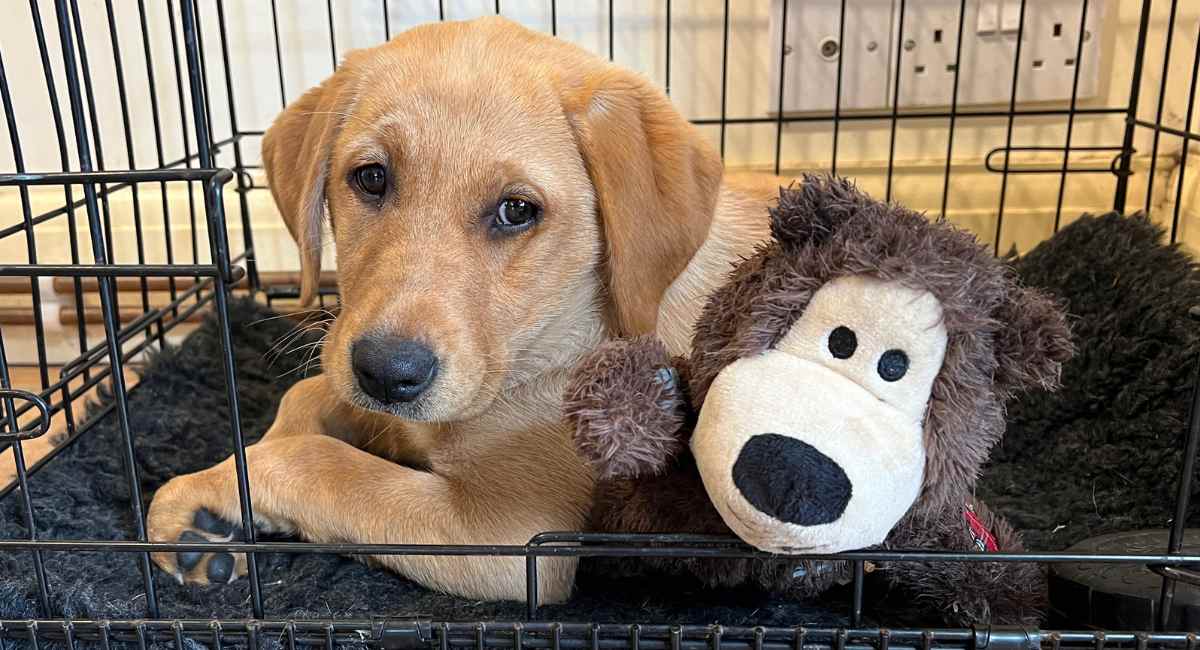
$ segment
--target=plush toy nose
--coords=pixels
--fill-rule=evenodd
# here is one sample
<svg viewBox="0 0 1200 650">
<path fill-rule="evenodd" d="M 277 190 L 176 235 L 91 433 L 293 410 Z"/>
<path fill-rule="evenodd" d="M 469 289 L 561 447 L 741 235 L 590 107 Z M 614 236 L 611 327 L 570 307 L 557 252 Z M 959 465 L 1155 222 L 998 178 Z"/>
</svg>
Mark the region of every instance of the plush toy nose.
<svg viewBox="0 0 1200 650">
<path fill-rule="evenodd" d="M 844 512 L 852 494 L 852 485 L 843 469 L 833 460 L 812 446 L 798 439 L 772 433 L 754 435 L 743 447 L 733 468 L 733 479 L 736 486 L 748 502 L 763 513 L 785 522 L 805 526 L 811 526 L 835 522 Z"/>
</svg>

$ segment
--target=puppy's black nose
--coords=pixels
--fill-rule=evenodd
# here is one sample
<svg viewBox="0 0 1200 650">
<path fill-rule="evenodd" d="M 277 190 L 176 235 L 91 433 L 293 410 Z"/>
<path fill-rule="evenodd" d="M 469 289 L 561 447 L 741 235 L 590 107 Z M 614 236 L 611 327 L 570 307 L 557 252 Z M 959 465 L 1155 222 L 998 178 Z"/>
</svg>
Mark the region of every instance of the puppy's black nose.
<svg viewBox="0 0 1200 650">
<path fill-rule="evenodd" d="M 824 524 L 836 521 L 844 512 L 852 493 L 852 485 L 844 471 L 835 461 L 803 441 L 773 433 L 755 435 L 744 445 L 733 468 L 734 483 L 748 502 L 763 513 L 785 522 L 806 526 Z"/>
<path fill-rule="evenodd" d="M 356 341 L 352 350 L 352 365 L 357 382 L 364 392 L 383 403 L 410 402 L 414 400 L 432 384 L 437 372 L 438 360 L 429 347 L 415 340 L 392 336 L 365 336 Z"/>
</svg>

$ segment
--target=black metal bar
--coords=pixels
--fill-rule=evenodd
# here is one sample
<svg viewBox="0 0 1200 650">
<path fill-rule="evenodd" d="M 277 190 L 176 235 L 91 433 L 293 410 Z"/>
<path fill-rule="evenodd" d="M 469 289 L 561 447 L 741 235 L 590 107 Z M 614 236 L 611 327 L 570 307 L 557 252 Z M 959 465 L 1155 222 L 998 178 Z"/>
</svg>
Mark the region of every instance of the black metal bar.
<svg viewBox="0 0 1200 650">
<path fill-rule="evenodd" d="M 197 181 L 206 182 L 221 174 L 228 174 L 229 170 L 210 169 L 165 170 L 95 171 L 86 170 L 77 172 L 18 173 L 0 174 L 0 186 L 43 185 L 88 184 L 99 184 L 118 181 L 127 181 L 131 183 L 165 181 Z"/>
<path fill-rule="evenodd" d="M 558 21 L 557 18 L 557 0 L 551 0 L 550 7 L 551 5 L 551 30 L 552 36 L 557 36 Z"/>
<path fill-rule="evenodd" d="M 527 612 L 527 620 L 536 620 L 537 611 L 539 606 L 538 581 L 538 569 L 536 556 L 529 555 L 526 559 L 526 590 Z"/>
<path fill-rule="evenodd" d="M 609 0 L 608 5 L 608 55 L 610 62 L 615 60 L 615 17 L 614 4 L 613 0 Z"/>
<path fill-rule="evenodd" d="M 20 487 L 26 529 L 30 543 L 37 543 L 38 539 L 31 494 L 28 485 L 28 478 L 22 446 L 17 413 L 11 394 L 11 387 L 6 354 L 2 331 L 0 331 L 0 401 L 7 416 L 7 429 L 13 438 L 11 447 L 17 476 L 16 484 Z M 53 615 L 50 605 L 50 596 L 49 583 L 45 572 L 43 556 L 39 549 L 33 549 L 32 554 L 39 599 L 40 610 L 44 616 L 49 617 Z M 42 427 L 49 426 L 48 410 L 43 401 L 38 408 L 44 413 Z"/>
<path fill-rule="evenodd" d="M 115 300 L 116 286 L 111 278 L 98 278 L 105 333 L 108 341 L 110 366 L 114 371 L 111 378 L 122 441 L 135 529 L 139 540 L 144 542 L 147 538 L 145 516 L 133 445 L 123 368 L 122 352 L 116 341 L 118 326 L 117 308 Z M 75 58 L 69 11 L 65 0 L 57 0 L 55 5 L 66 78 L 80 168 L 84 173 L 92 171 L 90 150 L 84 123 L 79 79 L 73 62 Z M 99 210 L 94 185 L 85 184 L 84 188 L 93 254 L 96 264 L 107 265 L 106 248 L 101 232 Z M 157 596 L 151 568 L 149 553 L 144 553 L 139 557 L 147 603 L 147 611 L 150 618 L 157 617 L 158 609 Z"/>
<path fill-rule="evenodd" d="M 391 40 L 390 16 L 389 13 L 388 0 L 381 0 L 382 16 L 383 16 L 385 36 L 385 40 Z"/>
<path fill-rule="evenodd" d="M 33 421 L 37 424 L 29 428 L 13 428 L 19 425 L 14 421 L 10 423 L 9 432 L 0 431 L 0 441 L 5 442 L 31 440 L 42 436 L 48 431 L 50 420 L 50 407 L 39 395 L 25 390 L 6 387 L 0 387 L 0 395 L 7 407 L 6 411 L 10 416 L 15 417 L 19 415 L 18 409 L 13 407 L 12 399 L 19 399 L 26 401 L 39 412 L 39 417 Z M 0 366 L 7 367 L 1 358 Z M 5 353 L 0 349 L 0 357 Z"/>
<path fill-rule="evenodd" d="M 1156 124 L 1163 124 L 1163 116 L 1166 98 L 1166 92 L 1169 81 L 1171 53 L 1174 31 L 1176 20 L 1178 0 L 1171 0 L 1168 19 L 1166 23 L 1163 62 L 1160 85 L 1160 90 L 1154 122 Z M 1149 213 L 1152 203 L 1153 187 L 1161 132 L 1156 129 L 1153 133 L 1149 170 L 1147 180 L 1145 211 Z"/>
<path fill-rule="evenodd" d="M 853 586 L 852 605 L 850 615 L 851 626 L 857 627 L 861 624 L 863 605 L 865 573 L 865 566 L 864 561 L 860 560 L 852 562 L 853 570 Z"/>
<path fill-rule="evenodd" d="M 438 0 L 439 21 L 445 21 L 445 13 L 444 0 Z"/>
<path fill-rule="evenodd" d="M 1128 105 L 1126 109 L 1126 127 L 1122 146 L 1123 156 L 1115 190 L 1113 209 L 1119 213 L 1124 213 L 1127 199 L 1129 177 L 1131 172 L 1132 156 L 1134 152 L 1133 146 L 1145 53 L 1152 8 L 1152 0 L 1143 0 L 1137 42 L 1132 70 Z"/>
<path fill-rule="evenodd" d="M 671 0 L 665 0 L 665 92 L 669 97 L 671 93 L 671 18 L 672 14 L 671 7 Z"/>
<path fill-rule="evenodd" d="M 494 13 L 497 15 L 501 15 L 501 9 L 500 0 L 495 0 L 494 5 Z"/>
<path fill-rule="evenodd" d="M 21 144 L 6 71 L 2 56 L 0 56 L 0 99 L 2 103 L 15 167 L 18 172 L 23 172 L 25 168 L 23 150 Z M 36 356 L 38 360 L 39 377 L 43 390 L 49 385 L 44 323 L 42 313 L 42 304 L 41 289 L 36 279 L 30 277 L 30 294 L 33 308 Z M 27 262 L 32 265 L 38 265 L 37 243 L 32 222 L 32 211 L 27 187 L 21 186 L 18 190 L 21 206 L 22 221 L 25 231 Z"/>
<path fill-rule="evenodd" d="M 1178 553 L 1182 548 L 1191 496 L 1192 483 L 1197 455 L 1200 451 L 1200 359 L 1197 359 L 1197 368 L 1194 374 L 1193 394 L 1189 417 L 1188 436 L 1183 455 L 1178 483 L 1174 515 L 1168 545 L 1168 553 Z M 1167 629 L 1176 589 L 1176 580 L 1164 574 L 1159 607 L 1159 629 Z M 1200 72 L 1200 41 L 1195 51 L 1185 128 L 1191 128 L 1192 123 L 1198 72 Z M 1172 231 L 1172 242 L 1177 229 L 1179 210 L 1184 184 L 1185 165 L 1188 155 L 1188 143 L 1185 139 L 1180 159 L 1179 182 L 1175 199 L 1175 212 Z"/>
<path fill-rule="evenodd" d="M 784 94 L 786 73 L 787 37 L 788 25 L 787 21 L 788 7 L 788 0 L 783 0 L 782 4 L 780 29 L 781 43 L 779 58 L 779 72 L 778 95 L 776 122 L 776 137 L 775 150 L 774 173 L 779 176 L 781 164 L 781 148 L 784 119 Z"/>
<path fill-rule="evenodd" d="M 1178 174 L 1177 185 L 1174 202 L 1170 240 L 1172 244 L 1177 241 L 1179 230 L 1179 222 L 1181 211 L 1185 176 L 1186 176 L 1190 145 L 1190 140 L 1185 138 L 1182 143 L 1182 148 L 1178 166 Z M 1184 129 L 1191 129 L 1195 108 L 1198 75 L 1200 75 L 1200 42 L 1198 42 L 1194 54 L 1192 73 L 1189 89 L 1188 101 L 1184 124 Z M 1166 92 L 1165 79 L 1162 92 Z"/>
<path fill-rule="evenodd" d="M 994 252 L 999 254 L 1009 174 L 1009 153 L 1012 148 L 1012 142 L 1015 120 L 1016 98 L 1017 98 L 1022 46 L 1025 23 L 1026 0 L 1021 0 L 1019 11 L 1018 24 L 1014 56 L 1014 69 L 1008 109 L 1010 113 L 1007 125 L 1004 165 L 1001 183 L 999 206 L 996 218 L 996 223 L 994 243 Z"/>
<path fill-rule="evenodd" d="M 1061 224 L 1061 217 L 1068 171 L 1075 115 L 1074 111 L 1077 105 L 1079 79 L 1083 62 L 1083 45 L 1085 38 L 1087 20 L 1089 5 L 1089 0 L 1082 0 L 1080 22 L 1076 52 L 1070 103 L 1070 112 L 1067 117 L 1067 121 L 1063 161 L 1061 169 L 1053 232 L 1057 232 Z"/>
<path fill-rule="evenodd" d="M 78 639 L 94 640 L 105 627 L 115 640 L 125 640 L 140 627 L 147 635 L 164 634 L 209 634 L 218 627 L 223 636 L 244 637 L 254 627 L 259 634 L 285 635 L 289 627 L 296 635 L 324 634 L 327 630 L 360 642 L 373 640 L 380 627 L 378 620 L 360 619 L 339 620 L 334 622 L 274 619 L 257 621 L 180 619 L 172 620 L 114 620 L 102 621 L 81 619 L 73 621 Z M 796 637 L 803 633 L 804 638 L 830 642 L 843 633 L 849 638 L 886 637 L 898 644 L 923 643 L 925 638 L 940 644 L 975 644 L 976 632 L 970 629 L 894 630 L 883 628 L 814 628 L 719 626 L 723 642 L 738 648 L 752 648 L 756 638 L 762 636 L 767 648 L 790 647 Z M 553 622 L 525 623 L 497 620 L 485 625 L 485 645 L 506 646 L 511 639 L 511 631 L 519 624 L 525 633 L 525 645 L 541 648 L 553 647 L 547 637 L 569 636 L 561 641 L 566 648 L 586 647 L 597 628 L 594 624 Z M 604 627 L 614 633 L 621 631 L 628 633 L 637 625 L 640 642 L 647 647 L 669 648 L 671 636 L 680 635 L 683 648 L 711 648 L 711 635 L 718 627 L 705 625 L 608 624 Z M 1043 636 L 1057 636 L 1061 643 L 1093 643 L 1099 635 L 1116 644 L 1131 645 L 1143 639 L 1149 643 L 1182 645 L 1194 642 L 1195 634 L 1081 631 L 1064 632 L 1046 631 Z M 479 623 L 440 622 L 433 625 L 444 635 L 474 642 L 479 630 Z M 61 630 L 61 620 L 2 620 L 5 634 L 15 634 L 42 627 Z M 46 638 L 56 639 L 61 637 L 48 634 Z"/>
<path fill-rule="evenodd" d="M 944 119 L 951 117 L 951 112 L 920 109 L 897 114 L 899 120 Z M 1042 117 L 1065 116 L 1069 114 L 1069 110 L 1065 108 L 1037 108 L 1035 109 L 1019 109 L 1011 113 L 1019 117 Z M 789 115 L 783 118 L 785 123 L 808 122 L 830 122 L 833 116 L 832 111 L 806 113 L 802 115 Z M 874 121 L 891 118 L 891 112 L 865 111 L 852 113 L 843 113 L 839 119 L 846 121 Z M 973 111 L 958 111 L 954 115 L 959 118 L 969 119 L 1000 118 L 1008 117 L 1011 112 L 1003 110 L 975 110 Z M 1075 111 L 1076 115 L 1109 115 L 1124 114 L 1127 109 L 1120 107 L 1080 107 Z M 773 115 L 766 117 L 744 117 L 726 118 L 724 123 L 741 125 L 775 123 L 779 120 Z M 719 117 L 689 119 L 692 124 L 718 126 L 723 120 Z M 243 130 L 239 136 L 261 136 L 265 132 L 258 130 Z M 1194 134 L 1192 139 L 1200 139 L 1200 134 Z M 1169 129 L 1164 128 L 1164 132 L 1173 132 Z M 247 169 L 256 167 L 248 165 Z M 1153 126 L 1147 122 L 1145 126 Z"/>
<path fill-rule="evenodd" d="M 50 61 L 48 48 L 39 7 L 38 0 L 30 0 L 29 5 L 45 82 L 55 131 L 61 165 L 64 172 L 71 169 L 70 159 L 67 149 L 67 142 L 61 108 L 58 98 L 55 79 Z M 79 349 L 82 353 L 87 347 L 87 330 L 81 283 L 77 279 L 73 284 L 73 295 L 76 312 L 81 317 L 77 320 L 76 335 Z M 68 238 L 71 254 L 71 263 L 80 263 L 78 230 L 74 219 L 74 208 L 68 208 L 66 212 L 71 215 L 67 220 Z M 70 186 L 63 186 L 64 197 L 67 207 L 75 204 Z M 0 231 L 0 239 L 5 236 L 4 231 Z M 35 217 L 30 227 L 38 222 Z"/>
<path fill-rule="evenodd" d="M 277 11 L 277 0 L 271 0 L 270 4 L 271 8 L 272 30 L 274 43 L 276 68 L 279 84 L 280 104 L 281 108 L 287 105 L 284 77 L 282 66 L 282 58 L 279 33 L 279 27 Z"/>
<path fill-rule="evenodd" d="M 724 0 L 722 52 L 720 115 L 720 133 L 719 137 L 721 158 L 724 160 L 726 148 L 726 137 L 727 123 L 726 119 L 728 84 L 728 53 L 730 30 L 730 0 Z"/>
<path fill-rule="evenodd" d="M 1065 157 L 1074 151 L 1083 151 L 1102 152 L 1109 151 L 1119 153 L 1110 162 L 1102 166 L 1092 167 L 1067 168 L 1066 172 L 1078 174 L 1083 173 L 1102 173 L 1116 175 L 1121 156 L 1121 151 L 1119 147 L 1098 146 L 1078 146 L 1068 149 L 1057 146 L 1015 146 L 1010 148 L 998 147 L 991 150 L 985 155 L 985 168 L 988 172 L 1014 174 L 1022 173 L 1049 174 L 1063 174 L 1062 166 L 1048 167 L 1036 167 L 1024 169 L 1011 169 L 1011 160 L 1009 169 L 995 167 L 992 162 L 992 157 L 1000 153 L 1010 154 L 1014 152 L 1063 152 Z"/>
<path fill-rule="evenodd" d="M 228 103 L 230 125 L 233 138 L 235 169 L 242 170 L 244 163 L 240 139 L 236 137 L 239 132 L 235 98 L 231 75 L 224 7 L 224 0 L 217 0 L 216 6 L 217 10 L 222 61 L 224 68 L 224 77 Z M 254 245 L 247 193 L 248 189 L 243 173 L 236 175 L 244 250 L 247 252 L 246 265 L 249 287 L 252 296 L 260 287 L 260 283 Z"/>
<path fill-rule="evenodd" d="M 199 88 L 207 126 L 205 131 L 210 148 L 214 155 L 214 162 L 211 166 L 216 167 L 215 158 L 217 151 L 213 129 L 214 125 L 212 118 L 211 93 L 207 72 L 208 67 L 202 23 L 200 16 L 199 0 L 191 0 L 196 26 L 195 35 L 198 51 L 197 60 L 200 72 L 201 83 Z M 197 140 L 201 139 L 198 131 Z"/>
<path fill-rule="evenodd" d="M 839 142 L 842 92 L 844 67 L 846 0 L 841 0 L 839 12 L 839 19 L 837 71 L 833 123 L 831 165 L 831 174 L 837 175 L 838 146 Z"/>
<path fill-rule="evenodd" d="M 130 119 L 128 97 L 125 81 L 124 71 L 115 17 L 111 0 L 105 0 L 105 11 L 117 85 L 119 106 L 122 121 L 127 167 L 131 169 L 137 169 Z M 136 256 L 138 264 L 144 264 L 146 260 L 145 252 L 144 231 L 142 223 L 141 202 L 136 184 L 130 188 L 132 198 L 132 217 L 134 225 Z M 139 282 L 141 305 L 144 312 L 150 310 L 149 289 L 146 281 L 143 277 Z M 80 23 L 76 13 L 76 25 Z"/>
<path fill-rule="evenodd" d="M 1012 115 L 1018 117 L 1037 117 L 1066 116 L 1069 112 L 1065 109 L 1025 109 L 1012 111 L 994 110 L 958 111 L 955 116 L 960 119 L 985 118 L 1003 118 Z M 897 114 L 899 120 L 945 119 L 952 115 L 947 111 L 915 111 Z M 793 115 L 782 118 L 784 123 L 807 122 L 829 122 L 832 118 L 832 112 L 815 112 L 802 115 Z M 841 114 L 842 121 L 874 121 L 891 118 L 890 112 L 857 112 Z M 745 117 L 741 118 L 729 118 L 725 121 L 730 124 L 752 124 L 775 123 L 779 121 L 779 117 Z M 1077 110 L 1076 115 L 1102 115 L 1124 113 L 1123 109 L 1101 108 L 1091 109 L 1084 107 Z M 696 125 L 718 124 L 719 118 L 697 118 L 689 121 Z"/>
<path fill-rule="evenodd" d="M 335 38 L 335 24 L 332 6 L 332 0 L 326 0 L 329 31 L 330 51 L 333 70 L 337 69 L 338 65 L 337 48 Z"/>
<path fill-rule="evenodd" d="M 442 556 L 551 557 L 681 557 L 738 559 L 743 558 L 777 559 L 783 556 L 758 551 L 731 540 L 731 548 L 717 548 L 701 544 L 692 547 L 681 542 L 671 546 L 659 545 L 648 548 L 642 536 L 632 535 L 626 545 L 564 546 L 402 544 L 315 543 L 301 542 L 161 542 L 81 540 L 0 540 L 0 550 L 15 551 L 41 550 L 47 552 L 101 551 L 127 553 L 194 551 L 240 553 L 257 553 Z M 1051 552 L 1021 552 L 1017 553 L 988 553 L 987 562 L 1023 562 L 1056 563 L 1081 562 L 1108 564 L 1124 563 L 1167 564 L 1178 566 L 1200 566 L 1200 555 L 1180 554 L 1106 554 Z M 979 562 L 979 553 L 970 551 L 875 550 L 825 554 L 803 555 L 805 559 L 838 561 L 905 562 Z"/>
<path fill-rule="evenodd" d="M 1179 137 L 1188 141 L 1200 141 L 1200 133 L 1197 133 L 1164 125 L 1157 124 L 1144 120 L 1139 119 L 1134 121 L 1135 125 Z"/>
<path fill-rule="evenodd" d="M 175 30 L 174 2 L 167 2 L 167 7 L 175 77 L 177 97 L 180 112 L 181 130 L 181 135 L 184 152 L 184 166 L 191 169 L 192 156 L 190 145 L 187 111 L 187 103 L 184 96 L 183 74 L 179 54 L 178 38 Z M 199 248 L 197 236 L 196 210 L 192 183 L 187 183 L 188 197 L 192 262 L 195 265 L 199 260 Z"/>
<path fill-rule="evenodd" d="M 92 79 L 86 45 L 80 20 L 77 0 L 70 0 L 72 23 L 76 34 L 78 58 L 87 109 L 87 113 L 91 128 L 92 140 L 94 147 L 94 164 L 97 169 L 105 170 L 101 135 L 92 83 Z M 99 195 L 107 256 L 109 260 L 115 260 L 114 241 L 112 230 L 111 212 L 107 195 Z M 114 293 L 114 301 L 119 305 L 119 295 Z M 70 66 L 74 67 L 75 61 Z"/>
<path fill-rule="evenodd" d="M 946 218 L 947 214 L 955 130 L 958 113 L 958 98 L 962 59 L 962 47 L 964 31 L 966 0 L 960 0 L 956 42 L 955 63 L 948 129 L 947 133 L 948 137 L 941 207 L 941 217 Z"/>
<path fill-rule="evenodd" d="M 245 443 L 241 428 L 237 394 L 237 381 L 227 301 L 233 273 L 230 266 L 222 192 L 223 184 L 233 177 L 229 170 L 220 170 L 206 185 L 204 195 L 212 260 L 219 270 L 214 292 L 215 304 L 220 330 L 228 405 L 240 504 L 242 532 L 245 539 L 253 543 L 256 539 L 246 464 Z M 197 94 L 201 83 L 196 23 L 192 5 L 184 1 L 182 15 L 185 48 L 193 99 L 193 113 L 198 136 L 207 131 L 207 116 Z M 256 555 L 250 552 L 247 556 L 247 572 L 251 588 L 251 603 L 255 618 L 263 618 L 263 605 Z M 202 167 L 212 168 L 213 164 L 209 143 L 201 141 L 198 148 Z"/>
<path fill-rule="evenodd" d="M 104 278 L 127 277 L 145 278 L 154 277 L 175 277 L 175 278 L 200 276 L 217 277 L 219 268 L 214 265 L 146 265 L 126 264 L 68 265 L 50 264 L 28 265 L 6 265 L 0 265 L 0 277 L 49 277 Z"/>
<path fill-rule="evenodd" d="M 896 68 L 893 83 L 893 93 L 891 111 L 891 120 L 889 140 L 889 150 L 886 180 L 885 200 L 890 202 L 892 198 L 892 186 L 894 171 L 895 145 L 898 124 L 899 102 L 899 92 L 904 44 L 904 24 L 906 4 L 905 0 L 900 0 L 898 22 L 896 48 Z"/>
<path fill-rule="evenodd" d="M 153 130 L 155 138 L 155 146 L 157 166 L 162 169 L 165 165 L 165 158 L 157 92 L 157 85 L 153 63 L 153 57 L 150 45 L 144 0 L 138 0 L 139 20 L 147 78 Z M 167 195 L 167 181 L 161 181 L 159 186 L 162 204 L 165 254 L 167 264 L 174 264 L 173 232 L 170 213 L 170 202 Z M 173 301 L 178 295 L 175 279 L 171 278 L 168 282 L 169 295 Z"/>
</svg>

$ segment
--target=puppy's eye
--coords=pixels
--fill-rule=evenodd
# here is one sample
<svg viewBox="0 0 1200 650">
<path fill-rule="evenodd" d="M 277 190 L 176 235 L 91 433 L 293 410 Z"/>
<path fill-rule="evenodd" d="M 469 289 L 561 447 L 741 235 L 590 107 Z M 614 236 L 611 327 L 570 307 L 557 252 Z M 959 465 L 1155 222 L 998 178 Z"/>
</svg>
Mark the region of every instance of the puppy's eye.
<svg viewBox="0 0 1200 650">
<path fill-rule="evenodd" d="M 528 200 L 517 197 L 508 197 L 500 202 L 497 209 L 494 225 L 498 230 L 506 232 L 514 232 L 522 230 L 534 224 L 540 216 L 541 208 L 536 204 Z"/>
<path fill-rule="evenodd" d="M 848 359 L 853 355 L 857 347 L 857 338 L 855 332 L 846 326 L 839 326 L 832 331 L 829 336 L 827 345 L 830 352 L 836 359 Z"/>
<path fill-rule="evenodd" d="M 909 359 L 904 351 L 897 349 L 893 349 L 887 351 L 881 356 L 877 366 L 877 371 L 880 377 L 886 381 L 891 382 L 899 381 L 905 375 L 909 367 Z"/>
<path fill-rule="evenodd" d="M 381 165 L 377 164 L 369 164 L 356 169 L 354 173 L 355 181 L 361 190 L 366 193 L 375 196 L 380 196 L 385 192 L 387 183 L 387 176 L 385 168 Z"/>
</svg>

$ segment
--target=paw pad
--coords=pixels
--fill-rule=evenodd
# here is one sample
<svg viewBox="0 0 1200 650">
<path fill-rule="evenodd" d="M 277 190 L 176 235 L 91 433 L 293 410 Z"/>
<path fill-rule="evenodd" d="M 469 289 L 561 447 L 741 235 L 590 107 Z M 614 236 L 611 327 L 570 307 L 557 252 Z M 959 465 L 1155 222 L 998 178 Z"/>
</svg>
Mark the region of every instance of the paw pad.
<svg viewBox="0 0 1200 650">
<path fill-rule="evenodd" d="M 180 551 L 175 554 L 176 576 L 182 582 L 225 584 L 245 573 L 245 560 L 243 555 L 224 552 Z M 191 520 L 192 528 L 183 530 L 177 537 L 179 543 L 240 542 L 246 540 L 239 525 L 223 520 L 206 508 L 200 508 L 195 513 Z"/>
</svg>

